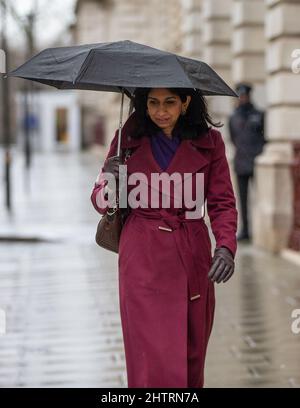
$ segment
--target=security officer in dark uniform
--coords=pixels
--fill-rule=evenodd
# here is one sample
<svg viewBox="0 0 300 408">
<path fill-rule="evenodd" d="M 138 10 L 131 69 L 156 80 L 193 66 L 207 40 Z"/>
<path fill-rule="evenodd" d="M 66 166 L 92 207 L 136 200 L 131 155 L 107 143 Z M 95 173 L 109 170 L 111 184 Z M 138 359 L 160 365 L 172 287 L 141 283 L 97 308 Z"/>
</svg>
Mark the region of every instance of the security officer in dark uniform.
<svg viewBox="0 0 300 408">
<path fill-rule="evenodd" d="M 250 95 L 252 88 L 249 84 L 241 83 L 236 86 L 236 91 L 239 96 L 238 105 L 232 114 L 229 119 L 229 127 L 230 137 L 235 147 L 234 167 L 237 177 L 243 227 L 237 238 L 239 240 L 250 240 L 248 224 L 248 189 L 249 181 L 252 181 L 254 169 L 254 160 L 256 156 L 260 154 L 266 141 L 264 137 L 264 112 L 257 110 L 251 101 Z"/>
</svg>

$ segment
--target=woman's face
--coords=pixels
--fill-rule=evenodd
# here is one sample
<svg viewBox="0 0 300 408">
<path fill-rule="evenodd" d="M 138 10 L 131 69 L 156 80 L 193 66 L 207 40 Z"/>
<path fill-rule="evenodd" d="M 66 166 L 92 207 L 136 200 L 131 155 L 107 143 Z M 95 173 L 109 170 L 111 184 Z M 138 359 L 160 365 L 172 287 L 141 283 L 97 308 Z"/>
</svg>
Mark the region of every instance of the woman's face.
<svg viewBox="0 0 300 408">
<path fill-rule="evenodd" d="M 171 135 L 173 129 L 179 117 L 183 110 L 186 110 L 191 99 L 191 96 L 187 96 L 187 100 L 184 104 L 181 100 L 179 96 L 173 93 L 169 90 L 165 88 L 152 88 L 148 94 L 147 103 L 147 111 L 152 121 L 163 130 L 166 135 Z"/>
</svg>

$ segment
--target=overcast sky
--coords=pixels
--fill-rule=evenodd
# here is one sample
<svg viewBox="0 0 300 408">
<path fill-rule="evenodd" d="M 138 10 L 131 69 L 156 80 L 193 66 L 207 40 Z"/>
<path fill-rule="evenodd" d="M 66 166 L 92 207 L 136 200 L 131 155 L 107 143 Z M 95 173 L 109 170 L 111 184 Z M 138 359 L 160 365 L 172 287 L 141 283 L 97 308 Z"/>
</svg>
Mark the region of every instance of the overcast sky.
<svg viewBox="0 0 300 408">
<path fill-rule="evenodd" d="M 64 29 L 67 26 L 74 21 L 74 11 L 76 0 L 7 0 L 8 3 L 12 4 L 21 16 L 24 16 L 33 9 L 38 10 L 38 14 L 36 30 L 36 35 L 39 48 L 47 47 L 50 44 L 52 40 L 56 39 Z M 24 43 L 24 36 L 18 27 L 13 18 L 9 16 L 8 19 L 8 35 L 10 44 L 15 46 L 19 45 L 21 48 Z"/>
</svg>

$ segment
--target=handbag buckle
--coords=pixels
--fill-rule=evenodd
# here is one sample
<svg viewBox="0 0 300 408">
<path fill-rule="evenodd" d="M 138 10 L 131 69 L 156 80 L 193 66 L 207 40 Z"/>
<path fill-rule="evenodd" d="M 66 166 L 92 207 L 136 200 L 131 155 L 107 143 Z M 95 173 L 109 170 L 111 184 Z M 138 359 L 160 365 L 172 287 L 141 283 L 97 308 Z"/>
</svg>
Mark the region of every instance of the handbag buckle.
<svg viewBox="0 0 300 408">
<path fill-rule="evenodd" d="M 118 209 L 117 205 L 116 207 L 110 208 L 107 210 L 107 214 L 110 216 L 116 213 Z"/>
</svg>

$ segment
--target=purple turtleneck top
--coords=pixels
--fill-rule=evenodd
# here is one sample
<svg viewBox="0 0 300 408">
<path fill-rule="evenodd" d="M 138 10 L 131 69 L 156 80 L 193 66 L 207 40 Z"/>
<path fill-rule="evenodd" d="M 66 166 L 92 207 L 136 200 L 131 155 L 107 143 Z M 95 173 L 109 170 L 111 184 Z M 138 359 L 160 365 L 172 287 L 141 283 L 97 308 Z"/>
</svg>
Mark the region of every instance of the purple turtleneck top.
<svg viewBox="0 0 300 408">
<path fill-rule="evenodd" d="M 162 130 L 157 132 L 151 136 L 151 146 L 153 155 L 163 172 L 167 169 L 181 141 L 179 136 L 178 131 L 174 130 L 172 133 L 172 139 L 165 135 L 165 134 Z"/>
</svg>

